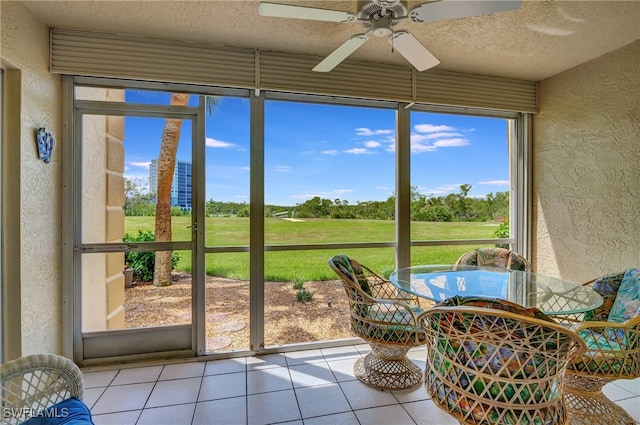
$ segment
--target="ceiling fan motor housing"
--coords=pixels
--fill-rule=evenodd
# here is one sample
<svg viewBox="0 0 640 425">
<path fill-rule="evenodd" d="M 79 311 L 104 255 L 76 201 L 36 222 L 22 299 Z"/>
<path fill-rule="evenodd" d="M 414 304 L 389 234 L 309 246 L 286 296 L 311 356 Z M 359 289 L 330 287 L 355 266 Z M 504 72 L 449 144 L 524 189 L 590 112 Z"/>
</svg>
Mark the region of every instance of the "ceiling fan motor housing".
<svg viewBox="0 0 640 425">
<path fill-rule="evenodd" d="M 358 20 L 367 28 L 371 28 L 372 34 L 379 37 L 391 35 L 393 32 L 391 28 L 394 23 L 394 19 L 398 17 L 404 17 L 408 15 L 407 2 L 402 0 L 369 0 L 367 1 L 359 1 L 357 5 L 358 9 Z"/>
</svg>

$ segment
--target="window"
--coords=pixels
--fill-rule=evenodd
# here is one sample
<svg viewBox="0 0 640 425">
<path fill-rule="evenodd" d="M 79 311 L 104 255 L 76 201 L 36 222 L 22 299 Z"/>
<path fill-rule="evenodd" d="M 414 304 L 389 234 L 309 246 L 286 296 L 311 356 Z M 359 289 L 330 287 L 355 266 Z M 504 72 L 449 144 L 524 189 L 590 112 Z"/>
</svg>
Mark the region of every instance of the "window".
<svg viewBox="0 0 640 425">
<path fill-rule="evenodd" d="M 269 349 L 284 350 L 299 343 L 323 345 L 331 341 L 350 339 L 344 290 L 326 260 L 338 253 L 346 253 L 386 277 L 397 267 L 420 264 L 452 263 L 461 253 L 476 246 L 523 243 L 514 229 L 521 225 L 522 162 L 517 159 L 524 142 L 515 130 L 521 121 L 517 113 L 448 109 L 416 105 L 410 110 L 394 102 L 264 92 L 258 97 L 245 90 L 180 86 L 189 97 L 185 104 L 167 107 L 172 97 L 160 84 L 123 81 L 116 87 L 108 88 L 98 79 L 85 79 L 76 87 L 74 144 L 77 172 L 67 175 L 73 196 L 67 207 L 71 217 L 80 212 L 81 220 L 66 223 L 78 245 L 65 257 L 66 267 L 82 271 L 75 275 L 74 291 L 82 290 L 82 324 L 75 324 L 83 338 L 84 359 L 105 352 L 115 355 L 184 350 L 195 355 Z M 168 119 L 182 121 L 170 193 L 172 237 L 166 241 L 128 239 L 131 235 L 154 234 L 162 131 Z M 137 284 L 127 288 L 125 272 L 131 254 L 175 253 L 169 290 L 134 277 Z M 135 321 L 149 305 L 157 306 L 156 315 L 141 325 Z M 207 110 L 208 99 L 213 99 L 213 110 Z"/>
<path fill-rule="evenodd" d="M 375 249 L 373 244 L 394 241 L 394 180 L 395 109 L 379 107 L 269 100 L 265 102 L 264 169 L 265 217 L 264 221 L 265 245 L 279 249 L 274 252 L 266 251 L 264 268 L 265 312 L 265 346 L 348 338 L 352 336 L 342 311 L 347 311 L 348 305 L 341 283 L 326 262 L 338 249 L 346 251 L 374 267 L 393 270 L 395 262 L 393 248 Z M 353 244 L 359 243 L 362 248 L 322 248 L 318 245 Z"/>
<path fill-rule="evenodd" d="M 416 111 L 411 113 L 410 155 L 411 165 L 411 239 L 414 243 L 411 252 L 411 265 L 432 264 L 452 264 L 462 253 L 481 246 L 509 246 L 509 242 L 487 243 L 488 238 L 509 238 L 512 183 L 511 153 L 515 147 L 515 141 L 511 132 L 516 120 L 508 116 L 488 116 Z"/>
</svg>

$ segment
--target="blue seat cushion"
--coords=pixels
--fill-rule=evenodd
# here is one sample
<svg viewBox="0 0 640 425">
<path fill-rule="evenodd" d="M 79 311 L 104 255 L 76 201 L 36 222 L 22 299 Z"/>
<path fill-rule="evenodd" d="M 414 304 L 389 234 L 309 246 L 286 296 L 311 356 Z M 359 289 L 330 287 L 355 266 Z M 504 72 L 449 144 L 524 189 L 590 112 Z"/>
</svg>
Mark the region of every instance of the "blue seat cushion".
<svg viewBox="0 0 640 425">
<path fill-rule="evenodd" d="M 614 302 L 608 317 L 608 321 L 622 323 L 640 314 L 640 269 L 629 269 L 625 271 Z"/>
<path fill-rule="evenodd" d="M 40 412 L 33 412 L 31 418 L 21 424 L 23 425 L 94 425 L 89 408 L 79 399 L 74 397 L 65 400 Z"/>
</svg>

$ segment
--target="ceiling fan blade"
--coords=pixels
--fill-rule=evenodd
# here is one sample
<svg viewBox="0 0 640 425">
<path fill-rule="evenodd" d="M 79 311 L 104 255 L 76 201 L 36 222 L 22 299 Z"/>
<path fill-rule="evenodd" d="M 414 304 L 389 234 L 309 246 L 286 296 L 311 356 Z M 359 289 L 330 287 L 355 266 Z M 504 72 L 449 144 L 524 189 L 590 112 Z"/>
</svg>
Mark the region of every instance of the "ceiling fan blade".
<svg viewBox="0 0 640 425">
<path fill-rule="evenodd" d="M 441 62 L 419 42 L 413 35 L 406 31 L 398 31 L 389 36 L 389 42 L 393 47 L 396 50 L 419 71 L 423 71 L 437 65 Z"/>
<path fill-rule="evenodd" d="M 293 18 L 323 21 L 336 22 L 352 22 L 357 20 L 357 15 L 351 12 L 332 10 L 290 5 L 265 2 L 261 2 L 258 6 L 258 13 L 262 16 Z"/>
<path fill-rule="evenodd" d="M 326 58 L 313 68 L 313 71 L 320 72 L 329 72 L 360 47 L 370 38 L 368 33 L 363 34 L 358 34 L 351 37 L 330 54 Z"/>
<path fill-rule="evenodd" d="M 521 0 L 442 0 L 420 4 L 410 9 L 409 14 L 409 18 L 414 22 L 427 22 L 490 14 L 515 10 L 519 8 L 522 2 Z"/>
</svg>

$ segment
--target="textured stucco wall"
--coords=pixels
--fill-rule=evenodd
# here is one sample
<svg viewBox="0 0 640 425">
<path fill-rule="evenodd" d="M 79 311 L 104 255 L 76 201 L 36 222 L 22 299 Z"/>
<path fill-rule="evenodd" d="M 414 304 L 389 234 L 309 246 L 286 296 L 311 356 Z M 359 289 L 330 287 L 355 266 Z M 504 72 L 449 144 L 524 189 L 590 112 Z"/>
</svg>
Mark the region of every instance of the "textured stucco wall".
<svg viewBox="0 0 640 425">
<path fill-rule="evenodd" d="M 49 31 L 19 3 L 2 1 L 0 5 L 0 53 L 3 63 L 20 70 L 22 77 L 20 140 L 6 140 L 7 144 L 20 143 L 20 203 L 9 208 L 20 208 L 20 256 L 14 260 L 20 262 L 21 272 L 20 280 L 21 300 L 22 355 L 46 352 L 61 353 L 61 263 L 60 259 L 61 187 L 61 91 L 60 76 L 48 73 L 49 41 Z M 50 163 L 46 164 L 38 159 L 35 138 L 35 129 L 44 125 L 57 135 L 57 144 Z"/>
<path fill-rule="evenodd" d="M 553 274 L 578 281 L 585 281 L 601 275 L 640 265 L 640 39 L 633 43 L 543 81 L 539 83 L 539 113 L 533 120 L 533 260 L 536 271 Z"/>
</svg>

